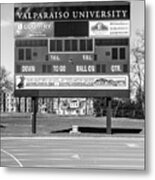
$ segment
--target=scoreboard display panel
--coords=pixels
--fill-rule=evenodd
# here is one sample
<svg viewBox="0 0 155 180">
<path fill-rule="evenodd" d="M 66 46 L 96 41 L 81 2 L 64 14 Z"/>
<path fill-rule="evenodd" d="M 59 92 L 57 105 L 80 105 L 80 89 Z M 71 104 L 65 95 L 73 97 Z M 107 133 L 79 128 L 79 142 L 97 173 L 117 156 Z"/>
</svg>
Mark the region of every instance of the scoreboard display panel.
<svg viewBox="0 0 155 180">
<path fill-rule="evenodd" d="M 67 2 L 59 3 L 15 4 L 14 11 L 14 25 L 15 47 L 15 96 L 50 97 L 95 97 L 99 96 L 116 97 L 129 97 L 129 90 L 130 54 L 130 48 L 129 44 L 130 40 L 130 3 L 125 1 L 108 1 L 104 2 Z"/>
</svg>

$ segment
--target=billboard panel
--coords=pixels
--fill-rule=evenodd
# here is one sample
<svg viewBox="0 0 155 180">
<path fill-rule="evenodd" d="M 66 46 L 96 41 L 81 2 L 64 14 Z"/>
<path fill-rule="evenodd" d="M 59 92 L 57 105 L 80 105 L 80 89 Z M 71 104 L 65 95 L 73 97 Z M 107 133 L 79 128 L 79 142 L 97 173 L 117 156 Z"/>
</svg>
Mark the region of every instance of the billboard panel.
<svg viewBox="0 0 155 180">
<path fill-rule="evenodd" d="M 110 2 L 88 2 L 82 3 L 78 2 L 70 3 L 66 3 L 26 4 L 15 4 L 14 10 L 15 38 L 15 90 L 17 95 L 25 95 L 36 96 L 35 93 L 39 96 L 46 96 L 47 94 L 52 97 L 56 96 L 81 96 L 81 92 L 83 92 L 83 96 L 86 95 L 96 96 L 97 92 L 101 96 L 114 96 L 116 95 L 123 96 L 121 92 L 125 92 L 124 96 L 128 95 L 129 89 L 129 71 L 130 67 L 129 62 L 129 49 L 130 27 L 130 2 Z M 37 92 L 32 94 L 32 90 Z"/>
<path fill-rule="evenodd" d="M 88 76 L 90 75 L 80 76 L 75 75 L 59 76 L 53 76 L 47 75 L 49 76 L 37 75 L 34 76 L 30 75 L 25 75 L 27 76 L 20 75 L 22 76 L 18 75 L 16 77 L 16 90 L 21 90 L 40 89 L 52 90 L 56 89 L 67 90 L 72 90 L 76 89 L 83 90 L 83 89 L 88 90 L 128 90 L 128 84 L 129 86 L 128 79 L 128 75 L 94 75 Z"/>
<path fill-rule="evenodd" d="M 130 21 L 128 20 L 116 21 L 118 20 L 115 20 L 111 21 L 90 21 L 89 24 L 89 36 L 100 36 L 104 37 L 111 36 L 113 37 L 122 36 L 120 37 L 125 36 L 130 36 Z"/>
</svg>

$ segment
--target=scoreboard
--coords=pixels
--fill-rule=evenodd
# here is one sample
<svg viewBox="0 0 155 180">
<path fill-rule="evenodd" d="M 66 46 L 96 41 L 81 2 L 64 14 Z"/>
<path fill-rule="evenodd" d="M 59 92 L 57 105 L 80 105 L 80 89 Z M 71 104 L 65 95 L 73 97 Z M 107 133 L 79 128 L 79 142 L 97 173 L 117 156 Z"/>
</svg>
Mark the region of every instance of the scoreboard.
<svg viewBox="0 0 155 180">
<path fill-rule="evenodd" d="M 15 4 L 14 11 L 15 62 L 15 96 L 44 97 L 95 97 L 99 96 L 116 97 L 129 97 L 129 87 L 130 55 L 129 57 L 130 49 L 129 43 L 130 37 L 130 3 L 126 1 L 109 1 L 104 2 L 72 2 L 53 3 Z"/>
</svg>

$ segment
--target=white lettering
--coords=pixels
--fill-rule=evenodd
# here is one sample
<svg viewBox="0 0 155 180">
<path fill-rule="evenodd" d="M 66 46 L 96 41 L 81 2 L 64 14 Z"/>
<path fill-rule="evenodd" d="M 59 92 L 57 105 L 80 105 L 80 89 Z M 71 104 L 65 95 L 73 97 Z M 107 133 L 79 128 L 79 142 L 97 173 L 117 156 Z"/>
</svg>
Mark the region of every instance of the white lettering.
<svg viewBox="0 0 155 180">
<path fill-rule="evenodd" d="M 67 19 L 71 18 L 76 19 L 87 19 L 91 18 L 92 19 L 96 18 L 100 19 L 105 18 L 126 18 L 128 14 L 127 15 L 128 11 L 126 10 L 115 9 L 113 10 L 94 10 L 90 11 L 86 10 L 72 11 L 46 11 L 42 10 L 38 11 L 33 11 L 28 9 L 24 11 L 26 12 L 18 12 L 17 10 L 16 15 L 15 13 L 17 19 L 24 20 L 49 20 L 56 19 L 54 20 L 61 19 Z"/>
<path fill-rule="evenodd" d="M 121 67 L 120 69 L 120 65 L 112 65 L 111 67 L 111 71 L 114 72 L 122 72 Z"/>
<path fill-rule="evenodd" d="M 53 72 L 66 72 L 66 66 L 64 65 L 59 65 L 61 66 L 57 65 L 53 65 Z"/>
<path fill-rule="evenodd" d="M 35 72 L 36 68 L 35 70 L 35 66 L 22 66 L 22 72 Z"/>
<path fill-rule="evenodd" d="M 68 19 L 70 15 L 68 11 L 65 11 L 63 14 L 64 19 Z"/>
<path fill-rule="evenodd" d="M 57 55 L 51 55 L 50 57 L 52 61 L 60 61 L 60 57 Z"/>
<path fill-rule="evenodd" d="M 90 55 L 84 55 L 82 56 L 83 60 L 88 61 L 92 61 L 92 56 Z"/>
<path fill-rule="evenodd" d="M 95 66 L 93 65 L 87 65 L 89 66 L 85 65 L 77 65 L 76 68 L 76 72 L 95 72 Z"/>
<path fill-rule="evenodd" d="M 122 10 L 123 17 L 126 17 L 127 11 L 128 10 Z"/>
</svg>

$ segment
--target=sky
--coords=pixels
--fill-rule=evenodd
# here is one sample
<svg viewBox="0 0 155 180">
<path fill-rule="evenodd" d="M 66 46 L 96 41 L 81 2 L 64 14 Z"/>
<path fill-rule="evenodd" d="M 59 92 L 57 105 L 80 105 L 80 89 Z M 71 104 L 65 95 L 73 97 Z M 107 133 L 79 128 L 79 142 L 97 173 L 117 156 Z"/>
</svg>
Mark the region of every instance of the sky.
<svg viewBox="0 0 155 180">
<path fill-rule="evenodd" d="M 11 74 L 12 76 L 14 73 L 14 13 L 13 15 L 14 9 L 14 4 L 10 3 L 6 3 L 8 4 L 1 4 L 1 66 L 4 66 Z M 136 38 L 135 34 L 138 29 L 141 30 L 145 29 L 144 28 L 144 1 L 142 0 L 129 0 L 131 3 L 131 30 L 130 43 L 131 41 L 130 47 L 131 49 L 133 43 Z"/>
</svg>

